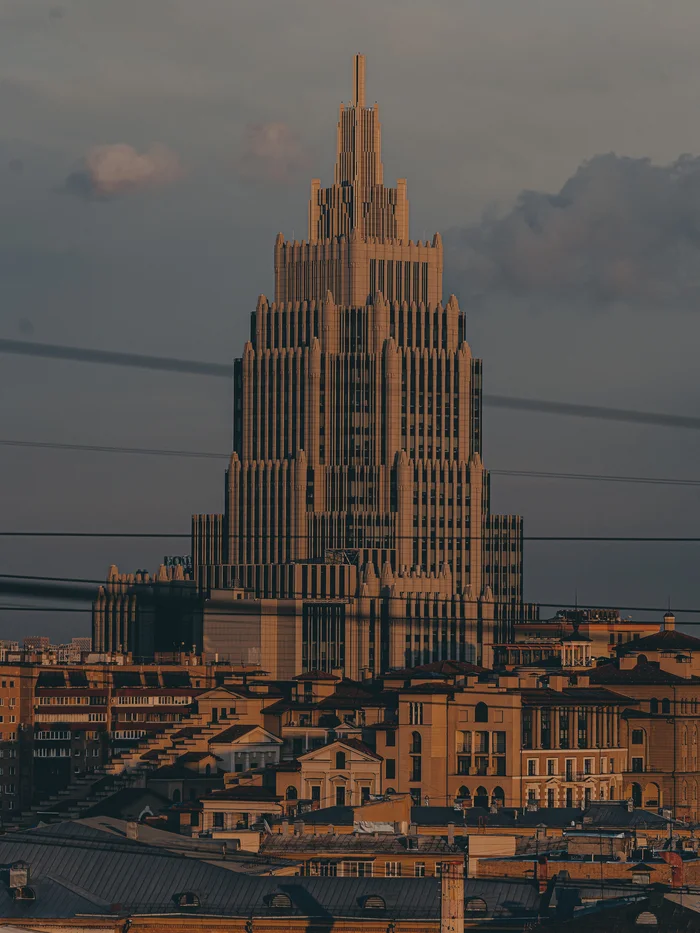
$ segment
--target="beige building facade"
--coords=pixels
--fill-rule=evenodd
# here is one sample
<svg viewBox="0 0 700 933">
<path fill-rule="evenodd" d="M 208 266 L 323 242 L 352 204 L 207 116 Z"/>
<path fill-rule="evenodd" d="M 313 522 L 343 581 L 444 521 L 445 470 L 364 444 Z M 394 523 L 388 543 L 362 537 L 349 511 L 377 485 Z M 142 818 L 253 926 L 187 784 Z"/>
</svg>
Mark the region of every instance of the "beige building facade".
<svg viewBox="0 0 700 933">
<path fill-rule="evenodd" d="M 290 677 L 302 671 L 339 669 L 354 679 L 413 664 L 449 658 L 491 666 L 494 642 L 509 640 L 513 620 L 522 618 L 522 525 L 520 517 L 491 514 L 489 478 L 481 459 L 481 361 L 473 357 L 465 336 L 465 316 L 454 295 L 442 304 L 443 245 L 439 234 L 424 242 L 410 240 L 406 182 L 401 178 L 393 188 L 384 185 L 378 106 L 365 106 L 365 57 L 354 57 L 352 104 L 340 106 L 334 181 L 329 188 L 312 181 L 308 240 L 289 242 L 279 235 L 274 248 L 275 299 L 260 297 L 251 318 L 251 335 L 234 367 L 234 433 L 223 514 L 193 517 L 193 566 L 198 585 L 207 598 L 203 624 L 204 654 L 260 663 L 276 677 Z"/>
</svg>

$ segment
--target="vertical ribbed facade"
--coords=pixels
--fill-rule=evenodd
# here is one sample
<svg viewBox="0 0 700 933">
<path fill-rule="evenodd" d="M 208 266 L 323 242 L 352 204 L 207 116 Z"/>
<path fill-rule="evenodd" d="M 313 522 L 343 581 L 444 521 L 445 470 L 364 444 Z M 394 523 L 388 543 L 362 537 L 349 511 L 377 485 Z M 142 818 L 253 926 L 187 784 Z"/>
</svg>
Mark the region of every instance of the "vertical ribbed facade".
<svg viewBox="0 0 700 933">
<path fill-rule="evenodd" d="M 265 601 L 269 626 L 275 626 L 276 601 L 284 600 L 285 626 L 292 610 L 296 619 L 286 667 L 277 663 L 276 673 L 300 673 L 299 669 L 342 667 L 349 677 L 448 657 L 490 665 L 492 642 L 506 638 L 510 621 L 519 615 L 522 602 L 522 529 L 519 517 L 490 515 L 489 479 L 481 460 L 481 362 L 473 359 L 465 337 L 465 318 L 454 295 L 442 304 L 443 247 L 439 234 L 424 243 L 408 240 L 408 205 L 405 182 L 392 189 L 383 187 L 378 107 L 365 107 L 364 57 L 355 57 L 352 105 L 341 107 L 334 186 L 324 189 L 314 180 L 309 210 L 309 242 L 275 243 L 275 301 L 261 296 L 251 317 L 250 338 L 234 368 L 234 447 L 227 474 L 225 515 L 193 518 L 193 552 L 200 586 L 207 594 L 242 585 L 248 598 L 231 608 L 231 638 L 235 637 L 238 614 L 254 600 Z"/>
</svg>

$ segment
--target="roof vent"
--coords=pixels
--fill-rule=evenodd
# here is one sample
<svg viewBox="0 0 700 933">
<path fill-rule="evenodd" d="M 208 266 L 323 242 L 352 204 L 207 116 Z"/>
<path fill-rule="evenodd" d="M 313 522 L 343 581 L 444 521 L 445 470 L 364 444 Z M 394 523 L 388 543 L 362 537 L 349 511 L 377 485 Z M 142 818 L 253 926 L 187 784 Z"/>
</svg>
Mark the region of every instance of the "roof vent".
<svg viewBox="0 0 700 933">
<path fill-rule="evenodd" d="M 30 877 L 30 866 L 28 862 L 20 860 L 11 864 L 9 871 L 9 886 L 13 889 L 24 887 L 29 885 Z"/>
<path fill-rule="evenodd" d="M 658 926 L 658 920 L 655 914 L 649 911 L 642 911 L 637 917 L 635 921 L 635 926 L 647 926 L 654 927 Z"/>
</svg>

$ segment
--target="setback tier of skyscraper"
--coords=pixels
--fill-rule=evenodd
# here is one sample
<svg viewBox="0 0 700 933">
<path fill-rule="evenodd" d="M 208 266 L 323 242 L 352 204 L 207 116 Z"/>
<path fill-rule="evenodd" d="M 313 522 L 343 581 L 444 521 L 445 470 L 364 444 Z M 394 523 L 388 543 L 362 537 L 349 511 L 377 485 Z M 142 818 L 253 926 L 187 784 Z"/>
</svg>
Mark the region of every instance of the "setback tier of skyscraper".
<svg viewBox="0 0 700 933">
<path fill-rule="evenodd" d="M 406 180 L 384 187 L 378 106 L 365 104 L 365 59 L 355 56 L 352 104 L 340 106 L 334 183 L 327 188 L 312 180 L 308 241 L 285 242 L 280 234 L 275 245 L 275 301 L 261 296 L 251 316 L 251 336 L 235 366 L 233 451 L 226 477 L 225 513 L 193 517 L 193 564 L 198 587 L 206 598 L 203 630 L 204 654 L 255 662 L 281 677 L 309 670 L 342 669 L 349 677 L 441 659 L 464 660 L 490 666 L 493 643 L 506 640 L 511 623 L 522 616 L 522 518 L 490 514 L 489 476 L 481 460 L 481 361 L 473 358 L 465 337 L 465 317 L 453 295 L 442 304 L 443 245 L 439 234 L 425 242 L 409 240 Z"/>
</svg>

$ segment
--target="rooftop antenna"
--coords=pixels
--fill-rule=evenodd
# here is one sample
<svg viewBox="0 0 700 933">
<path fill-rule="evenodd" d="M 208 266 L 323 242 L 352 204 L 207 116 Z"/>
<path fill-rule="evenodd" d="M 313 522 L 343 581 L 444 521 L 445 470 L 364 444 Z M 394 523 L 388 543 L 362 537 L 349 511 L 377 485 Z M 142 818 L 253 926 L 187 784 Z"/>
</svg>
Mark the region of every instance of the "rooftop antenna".
<svg viewBox="0 0 700 933">
<path fill-rule="evenodd" d="M 356 54 L 353 60 L 353 102 L 356 107 L 361 108 L 365 107 L 366 95 L 366 60 L 364 54 Z"/>
</svg>

